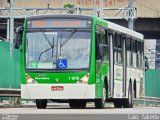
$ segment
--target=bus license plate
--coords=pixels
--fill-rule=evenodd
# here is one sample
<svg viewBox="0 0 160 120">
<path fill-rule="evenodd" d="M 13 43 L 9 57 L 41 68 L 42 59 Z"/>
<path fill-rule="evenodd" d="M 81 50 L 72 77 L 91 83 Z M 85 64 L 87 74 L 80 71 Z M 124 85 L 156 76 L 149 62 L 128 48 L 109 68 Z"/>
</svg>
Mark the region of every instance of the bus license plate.
<svg viewBox="0 0 160 120">
<path fill-rule="evenodd" d="M 51 86 L 51 91 L 63 91 L 64 89 L 64 87 L 62 86 Z"/>
</svg>

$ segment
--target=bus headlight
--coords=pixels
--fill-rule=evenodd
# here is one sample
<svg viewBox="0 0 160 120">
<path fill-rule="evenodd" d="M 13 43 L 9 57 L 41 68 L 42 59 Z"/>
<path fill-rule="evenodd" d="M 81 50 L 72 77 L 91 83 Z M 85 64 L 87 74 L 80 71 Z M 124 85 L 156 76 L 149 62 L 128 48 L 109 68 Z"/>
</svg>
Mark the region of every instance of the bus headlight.
<svg viewBox="0 0 160 120">
<path fill-rule="evenodd" d="M 89 79 L 89 72 L 88 74 L 81 78 L 77 83 L 87 84 Z"/>
<path fill-rule="evenodd" d="M 26 75 L 27 84 L 34 84 L 35 82 L 35 80 L 27 74 Z"/>
</svg>

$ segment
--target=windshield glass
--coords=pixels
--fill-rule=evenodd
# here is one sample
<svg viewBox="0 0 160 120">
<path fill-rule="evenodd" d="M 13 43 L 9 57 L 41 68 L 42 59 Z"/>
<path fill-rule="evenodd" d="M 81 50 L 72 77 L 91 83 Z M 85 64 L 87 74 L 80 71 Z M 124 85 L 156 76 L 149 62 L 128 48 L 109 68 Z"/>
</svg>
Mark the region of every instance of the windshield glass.
<svg viewBox="0 0 160 120">
<path fill-rule="evenodd" d="M 78 69 L 89 68 L 90 52 L 91 37 L 91 33 L 90 31 L 86 31 L 74 29 L 70 30 L 55 30 L 49 31 L 45 30 L 45 32 L 43 29 L 39 31 L 30 31 L 26 33 L 26 68 L 29 69 Z"/>
</svg>

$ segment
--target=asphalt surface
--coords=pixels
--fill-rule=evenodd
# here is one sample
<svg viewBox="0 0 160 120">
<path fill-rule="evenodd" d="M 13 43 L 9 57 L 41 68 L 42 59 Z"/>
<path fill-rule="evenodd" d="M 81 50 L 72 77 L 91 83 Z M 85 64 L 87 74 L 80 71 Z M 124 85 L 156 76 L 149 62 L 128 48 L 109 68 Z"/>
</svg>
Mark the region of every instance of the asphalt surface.
<svg viewBox="0 0 160 120">
<path fill-rule="evenodd" d="M 0 106 L 0 114 L 160 114 L 160 107 L 150 107 L 140 106 L 132 108 L 118 108 L 120 109 L 115 108 L 111 105 L 105 105 L 107 106 L 103 109 L 95 109 L 94 106 L 89 104 L 85 109 L 73 109 L 69 108 L 68 104 L 54 104 L 48 105 L 46 109 L 37 109 L 34 104 L 32 105 L 26 105 L 15 107 Z"/>
</svg>

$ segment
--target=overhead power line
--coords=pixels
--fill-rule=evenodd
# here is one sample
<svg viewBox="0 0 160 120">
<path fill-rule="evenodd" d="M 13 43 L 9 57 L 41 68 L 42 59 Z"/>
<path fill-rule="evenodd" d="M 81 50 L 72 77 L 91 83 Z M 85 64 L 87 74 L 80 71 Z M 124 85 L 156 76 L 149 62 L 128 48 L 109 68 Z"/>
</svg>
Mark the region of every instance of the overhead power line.
<svg viewBox="0 0 160 120">
<path fill-rule="evenodd" d="M 160 11 L 151 7 L 145 5 L 136 1 L 134 2 L 146 8 L 150 9 L 154 11 L 160 12 Z"/>
</svg>

